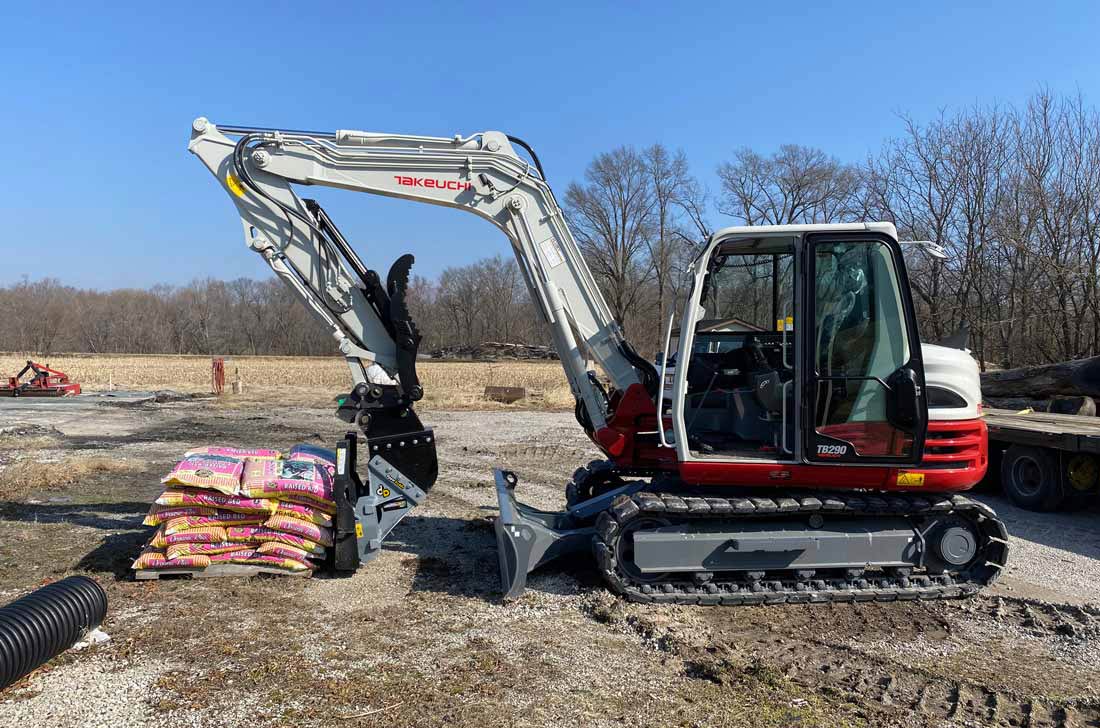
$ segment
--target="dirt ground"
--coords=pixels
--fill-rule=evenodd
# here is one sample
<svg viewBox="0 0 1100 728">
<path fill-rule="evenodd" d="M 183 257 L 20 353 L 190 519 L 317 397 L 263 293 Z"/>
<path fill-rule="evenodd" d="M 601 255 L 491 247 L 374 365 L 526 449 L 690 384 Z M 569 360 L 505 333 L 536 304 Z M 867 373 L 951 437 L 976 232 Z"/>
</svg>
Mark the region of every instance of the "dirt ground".
<svg viewBox="0 0 1100 728">
<path fill-rule="evenodd" d="M 520 499 L 545 508 L 561 507 L 563 487 L 573 469 L 595 455 L 568 412 L 423 411 L 422 418 L 437 430 L 441 477 L 426 501 L 397 528 L 381 557 L 350 578 L 131 581 L 128 566 L 151 531 L 140 524 L 162 476 L 187 447 L 205 444 L 288 447 L 297 441 L 333 445 L 344 429 L 324 402 L 288 405 L 250 399 L 128 404 L 83 398 L 76 402 L 0 402 L 0 603 L 71 573 L 88 573 L 103 585 L 111 598 L 104 645 L 67 653 L 0 695 L 0 726 L 318 726 L 340 721 L 347 726 L 634 726 L 986 726 L 1100 726 L 1100 542 L 1094 513 L 1038 515 L 1015 510 L 996 496 L 982 496 L 1004 515 L 1013 534 L 1011 567 L 1002 582 L 980 597 L 960 602 L 718 608 L 631 605 L 608 594 L 585 559 L 554 565 L 531 576 L 527 593 L 517 603 L 502 604 L 491 520 L 495 507 L 491 468 L 503 464 L 520 474 Z"/>
</svg>

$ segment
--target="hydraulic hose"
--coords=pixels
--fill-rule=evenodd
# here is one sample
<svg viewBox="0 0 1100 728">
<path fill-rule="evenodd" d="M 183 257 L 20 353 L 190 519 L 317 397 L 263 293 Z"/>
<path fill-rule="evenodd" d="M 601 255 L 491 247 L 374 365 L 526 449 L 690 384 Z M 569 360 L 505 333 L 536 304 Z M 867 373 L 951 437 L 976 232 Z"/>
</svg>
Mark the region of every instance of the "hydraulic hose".
<svg viewBox="0 0 1100 728">
<path fill-rule="evenodd" d="M 92 579 L 82 576 L 72 576 L 45 586 L 0 608 L 0 691 L 69 648 L 84 635 L 101 624 L 106 614 L 107 596 L 101 587 Z"/>
</svg>

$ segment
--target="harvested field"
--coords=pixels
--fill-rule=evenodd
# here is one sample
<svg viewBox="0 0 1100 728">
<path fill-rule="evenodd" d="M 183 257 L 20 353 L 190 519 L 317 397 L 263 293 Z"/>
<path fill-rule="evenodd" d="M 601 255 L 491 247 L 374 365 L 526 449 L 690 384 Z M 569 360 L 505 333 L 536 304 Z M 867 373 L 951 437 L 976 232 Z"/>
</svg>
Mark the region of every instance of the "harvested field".
<svg viewBox="0 0 1100 728">
<path fill-rule="evenodd" d="M 489 385 L 524 387 L 530 396 L 510 408 L 571 409 L 574 401 L 560 364 L 555 361 L 506 361 L 490 363 L 422 361 L 416 366 L 426 392 L 422 407 L 467 408 L 507 408 L 484 398 L 484 388 Z M 211 392 L 211 357 L 184 355 L 111 355 L 67 354 L 48 357 L 44 363 L 66 373 L 86 391 L 104 391 L 112 380 L 117 390 L 145 390 L 172 389 L 184 392 Z M 237 356 L 226 359 L 226 378 L 229 383 L 238 368 L 245 385 L 245 394 L 269 398 L 285 393 L 295 400 L 324 398 L 347 392 L 350 382 L 347 365 L 341 357 L 305 357 Z M 30 356 L 19 354 L 0 354 L 0 375 L 9 376 L 19 371 Z"/>
<path fill-rule="evenodd" d="M 1100 726 L 1100 540 L 1093 513 L 1034 515 L 1015 510 L 999 499 L 982 496 L 1004 514 L 1013 535 L 1011 567 L 1003 581 L 980 597 L 963 602 L 787 606 L 726 609 L 632 605 L 607 593 L 587 559 L 553 565 L 531 576 L 527 593 L 515 604 L 500 603 L 494 537 L 491 467 L 505 464 L 520 474 L 519 497 L 535 506 L 560 509 L 571 470 L 595 454 L 568 412 L 423 410 L 421 416 L 438 434 L 441 477 L 427 499 L 396 529 L 380 557 L 350 578 L 130 581 L 128 567 L 149 532 L 140 522 L 163 474 L 187 447 L 209 443 L 283 447 L 301 441 L 332 445 L 344 430 L 326 402 L 295 404 L 256 396 L 226 403 L 207 399 L 123 407 L 75 401 L 0 402 L 0 474 L 14 489 L 0 500 L 0 603 L 70 573 L 88 573 L 104 585 L 110 597 L 106 645 L 65 654 L 0 695 L 0 726 L 205 726 L 467 726 Z M 24 481 L 13 463 L 87 464 L 76 483 Z M 93 464 L 107 456 L 130 466 L 108 472 Z"/>
</svg>

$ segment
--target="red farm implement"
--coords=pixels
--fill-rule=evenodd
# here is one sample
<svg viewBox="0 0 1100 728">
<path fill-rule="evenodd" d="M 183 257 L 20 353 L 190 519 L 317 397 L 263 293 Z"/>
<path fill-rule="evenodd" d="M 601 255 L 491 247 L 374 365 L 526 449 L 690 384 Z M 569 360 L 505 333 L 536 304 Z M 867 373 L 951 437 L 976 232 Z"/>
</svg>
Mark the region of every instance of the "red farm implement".
<svg viewBox="0 0 1100 728">
<path fill-rule="evenodd" d="M 13 397 L 29 396 L 40 397 L 57 397 L 80 394 L 81 388 L 79 383 L 71 382 L 65 373 L 52 369 L 47 366 L 28 360 L 25 367 L 16 375 L 7 379 L 7 383 L 0 382 L 0 396 Z M 21 381 L 28 372 L 34 374 L 28 380 Z"/>
</svg>

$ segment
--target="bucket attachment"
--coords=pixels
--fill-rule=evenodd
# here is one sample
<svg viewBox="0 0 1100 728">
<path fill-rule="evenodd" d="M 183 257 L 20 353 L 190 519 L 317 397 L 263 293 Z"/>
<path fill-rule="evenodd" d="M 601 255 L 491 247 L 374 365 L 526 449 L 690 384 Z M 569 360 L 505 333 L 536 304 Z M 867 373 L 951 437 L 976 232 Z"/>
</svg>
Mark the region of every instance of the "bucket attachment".
<svg viewBox="0 0 1100 728">
<path fill-rule="evenodd" d="M 513 472 L 496 469 L 494 474 L 500 514 L 494 521 L 504 601 L 519 598 L 526 586 L 527 574 L 547 562 L 566 554 L 590 548 L 595 529 L 592 525 L 578 526 L 569 513 L 541 511 L 518 503 L 513 494 L 518 480 Z"/>
</svg>

